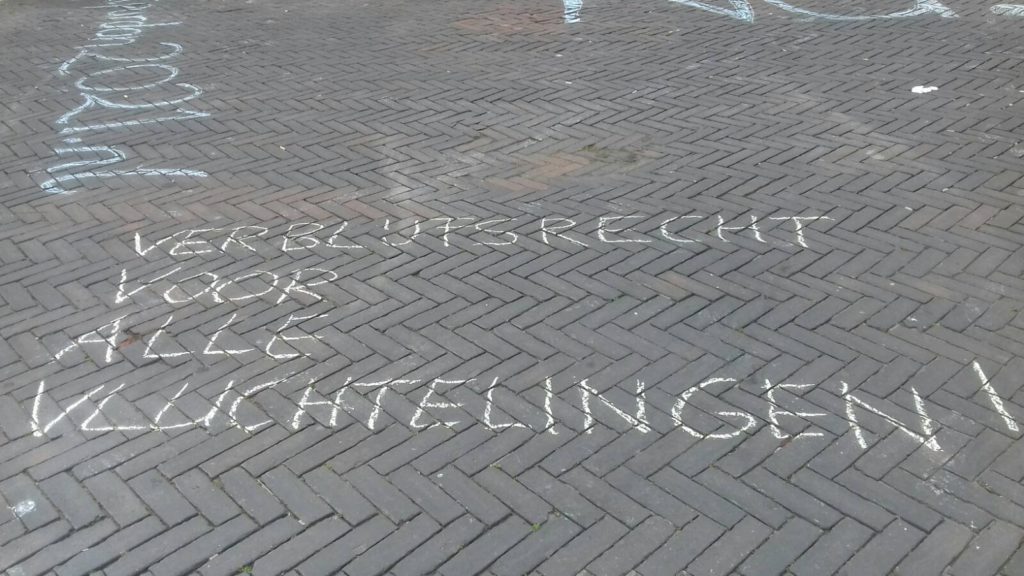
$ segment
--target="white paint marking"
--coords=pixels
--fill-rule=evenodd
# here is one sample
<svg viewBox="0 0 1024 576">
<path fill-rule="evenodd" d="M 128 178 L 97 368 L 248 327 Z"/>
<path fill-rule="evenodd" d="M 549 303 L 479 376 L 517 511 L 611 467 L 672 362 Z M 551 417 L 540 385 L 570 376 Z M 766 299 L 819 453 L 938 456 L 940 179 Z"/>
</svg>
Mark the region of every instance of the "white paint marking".
<svg viewBox="0 0 1024 576">
<path fill-rule="evenodd" d="M 542 241 L 546 244 L 550 245 L 548 238 L 549 233 L 556 237 L 561 238 L 572 243 L 582 246 L 587 247 L 586 243 L 576 240 L 560 234 L 559 231 L 571 229 L 576 226 L 576 222 L 572 219 L 561 217 L 543 217 L 541 224 L 541 229 Z M 548 228 L 548 220 L 554 221 L 557 220 L 562 222 L 564 225 L 552 228 Z"/>
<path fill-rule="evenodd" d="M 487 390 L 486 395 L 487 400 L 484 411 L 483 418 L 483 424 L 492 430 L 500 430 L 512 427 L 517 428 L 528 428 L 519 422 L 499 423 L 494 423 L 491 416 L 493 408 L 493 392 L 498 383 L 498 379 L 496 376 Z"/>
<path fill-rule="evenodd" d="M 994 14 L 1007 16 L 1020 17 L 1024 17 L 1024 5 L 1016 4 L 997 4 L 990 7 L 990 11 Z"/>
<path fill-rule="evenodd" d="M 853 430 L 859 446 L 863 449 L 867 449 L 868 445 L 862 429 L 857 418 L 855 410 L 855 404 L 879 416 L 888 421 L 910 437 L 934 451 L 941 451 L 941 447 L 935 437 L 928 438 L 908 428 L 904 423 L 872 406 L 866 402 L 849 393 L 845 393 L 845 412 L 851 429 Z M 921 420 L 922 430 L 931 431 L 931 420 L 924 411 L 923 401 L 917 408 Z M 848 385 L 843 381 L 844 388 L 848 390 Z"/>
<path fill-rule="evenodd" d="M 602 242 L 609 243 L 651 243 L 650 239 L 629 239 L 625 238 L 617 239 L 610 239 L 606 236 L 606 232 L 617 233 L 627 231 L 633 231 L 628 227 L 614 229 L 610 228 L 605 228 L 607 224 L 615 221 L 628 219 L 641 218 L 643 216 L 610 216 L 608 217 L 600 217 L 597 230 L 598 237 Z"/>
<path fill-rule="evenodd" d="M 35 501 L 28 499 L 19 502 L 10 508 L 14 515 L 19 518 L 22 518 L 32 512 L 36 509 L 36 505 Z"/>
<path fill-rule="evenodd" d="M 1013 432 L 1019 432 L 1019 426 L 1015 420 L 1006 409 L 1001 398 L 998 395 L 979 363 L 975 360 L 972 365 L 975 372 L 982 383 L 982 388 L 986 393 L 996 412 L 1001 415 L 1008 429 Z"/>
<path fill-rule="evenodd" d="M 547 376 L 544 383 L 545 394 L 544 405 L 544 411 L 546 415 L 546 429 L 550 431 L 551 434 L 558 435 L 559 433 L 554 427 L 555 420 L 554 419 L 552 409 L 552 398 L 553 396 L 551 378 Z"/>
<path fill-rule="evenodd" d="M 585 418 L 583 426 L 588 434 L 592 434 L 594 418 L 591 413 L 591 396 L 595 397 L 616 414 L 640 432 L 645 434 L 651 431 L 645 419 L 646 410 L 645 405 L 646 396 L 643 390 L 642 383 L 638 383 L 637 410 L 635 417 L 625 412 L 608 400 L 604 396 L 588 385 L 588 380 L 584 379 L 579 384 L 581 393 L 582 405 Z"/>
<path fill-rule="evenodd" d="M 431 428 L 440 425 L 450 428 L 460 423 L 459 421 L 439 421 L 432 424 L 417 424 L 418 420 L 423 416 L 426 408 L 435 408 L 439 409 L 456 408 L 460 408 L 464 405 L 461 403 L 444 401 L 434 402 L 428 400 L 434 395 L 438 395 L 436 388 L 437 384 L 454 385 L 467 384 L 475 381 L 475 379 L 463 380 L 450 380 L 434 379 L 429 385 L 426 393 L 421 400 L 410 422 L 409 426 L 414 429 Z"/>
</svg>

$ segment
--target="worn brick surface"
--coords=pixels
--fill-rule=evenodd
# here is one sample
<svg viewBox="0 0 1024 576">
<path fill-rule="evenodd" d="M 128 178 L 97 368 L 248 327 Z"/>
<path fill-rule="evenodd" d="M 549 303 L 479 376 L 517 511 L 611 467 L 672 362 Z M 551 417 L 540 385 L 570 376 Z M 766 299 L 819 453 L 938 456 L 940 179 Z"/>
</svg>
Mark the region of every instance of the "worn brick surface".
<svg viewBox="0 0 1024 576">
<path fill-rule="evenodd" d="M 1024 89 L 1020 49 L 1024 7 L 971 0 L 731 1 L 660 0 L 360 2 L 238 0 L 157 2 L 0 0 L 0 573 L 31 574 L 560 575 L 792 574 L 1011 575 L 1024 571 L 1024 380 Z"/>
</svg>

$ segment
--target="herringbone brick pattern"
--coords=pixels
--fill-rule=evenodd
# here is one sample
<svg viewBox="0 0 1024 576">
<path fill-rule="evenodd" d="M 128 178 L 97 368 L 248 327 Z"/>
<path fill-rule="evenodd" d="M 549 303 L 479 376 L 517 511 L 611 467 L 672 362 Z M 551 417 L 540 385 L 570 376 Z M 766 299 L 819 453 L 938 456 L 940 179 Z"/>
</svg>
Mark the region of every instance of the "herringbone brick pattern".
<svg viewBox="0 0 1024 576">
<path fill-rule="evenodd" d="M 665 0 L 586 1 L 575 25 L 552 2 L 360 2 L 229 0 L 151 3 L 2 0 L 0 4 L 0 568 L 8 574 L 589 575 L 1024 574 L 1024 379 L 1024 187 L 1022 18 L 974 0 L 945 5 L 952 13 L 848 21 L 807 13 L 890 14 L 911 8 L 871 0 L 837 5 L 736 2 L 704 9 Z"/>
</svg>

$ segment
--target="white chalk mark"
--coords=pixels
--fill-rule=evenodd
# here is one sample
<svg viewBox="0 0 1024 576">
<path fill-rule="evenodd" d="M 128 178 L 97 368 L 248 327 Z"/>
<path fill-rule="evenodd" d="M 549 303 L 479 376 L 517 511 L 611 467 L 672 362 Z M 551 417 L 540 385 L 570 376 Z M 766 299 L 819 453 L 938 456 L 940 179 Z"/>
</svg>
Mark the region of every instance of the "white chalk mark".
<svg viewBox="0 0 1024 576">
<path fill-rule="evenodd" d="M 912 17 L 932 13 L 944 18 L 957 17 L 956 13 L 943 5 L 937 0 L 915 0 L 915 5 L 905 10 L 886 14 L 864 15 L 845 15 L 816 12 L 791 5 L 782 0 L 763 0 L 767 3 L 788 12 L 808 17 L 818 18 L 835 21 L 858 21 L 878 19 L 890 19 Z"/>
<path fill-rule="evenodd" d="M 322 314 L 313 314 L 306 316 L 298 316 L 290 313 L 288 319 L 274 332 L 272 337 L 266 346 L 265 353 L 269 356 L 276 359 L 289 359 L 302 355 L 298 353 L 284 353 L 276 354 L 269 351 L 279 339 L 284 342 L 290 342 L 304 340 L 309 340 L 318 341 L 319 337 L 314 335 L 306 334 L 290 337 L 280 333 L 291 326 L 294 320 L 296 324 L 300 321 L 326 317 L 328 313 Z"/>
<path fill-rule="evenodd" d="M 444 247 L 450 247 L 449 236 L 450 232 L 459 229 L 467 227 L 465 226 L 452 226 L 453 223 L 456 223 L 460 220 L 475 220 L 471 217 L 445 217 L 439 219 L 444 220 L 442 238 Z"/>
<path fill-rule="evenodd" d="M 924 436 L 908 428 L 905 424 L 894 417 L 885 413 L 864 401 L 849 393 L 844 393 L 846 416 L 850 427 L 853 431 L 859 446 L 863 449 L 867 449 L 868 445 L 864 434 L 856 415 L 855 404 L 868 411 L 888 421 L 914 440 L 934 451 L 941 451 L 941 447 L 936 438 Z M 918 414 L 921 418 L 922 428 L 926 432 L 931 430 L 931 419 L 925 413 L 923 402 L 917 407 Z M 843 381 L 844 388 L 848 389 L 848 385 Z"/>
<path fill-rule="evenodd" d="M 745 412 L 727 411 L 715 412 L 718 416 L 739 418 L 744 420 L 744 425 L 731 432 L 723 433 L 703 434 L 683 424 L 682 412 L 691 396 L 696 392 L 714 384 L 725 383 L 736 383 L 736 378 L 720 377 L 712 377 L 697 385 L 690 388 L 683 393 L 673 406 L 671 413 L 675 425 L 696 438 L 711 438 L 726 439 L 736 437 L 756 426 L 756 420 L 749 414 Z"/>
<path fill-rule="evenodd" d="M 225 329 L 235 320 L 237 313 L 232 313 L 231 317 L 216 331 L 203 351 L 204 354 L 213 355 L 219 355 L 223 354 L 232 355 L 236 355 L 254 351 L 254 349 L 224 350 L 214 350 L 213 347 L 217 339 L 223 331 Z"/>
<path fill-rule="evenodd" d="M 208 232 L 220 230 L 220 228 L 201 228 L 199 229 L 192 229 L 185 231 L 185 238 L 177 243 L 169 250 L 168 254 L 174 256 L 187 255 L 187 256 L 211 253 L 217 251 L 207 240 L 200 238 L 196 240 L 191 240 L 194 236 Z M 193 246 L 202 246 L 205 244 L 210 249 L 196 250 L 189 247 Z M 176 238 L 181 232 L 170 236 Z M 186 250 L 186 252 L 178 252 L 182 249 Z"/>
<path fill-rule="evenodd" d="M 162 354 L 153 354 L 152 351 L 153 345 L 156 340 L 166 329 L 173 319 L 173 313 L 149 339 L 143 354 L 143 358 L 170 358 L 184 356 L 192 354 L 188 351 L 166 353 Z"/>
<path fill-rule="evenodd" d="M 387 239 L 387 233 L 390 229 L 390 219 L 385 219 L 384 229 L 385 233 L 381 238 L 382 242 L 386 245 L 394 247 L 410 244 L 412 242 L 418 237 L 421 232 L 421 223 L 419 219 L 415 221 L 413 234 L 407 240 L 400 242 L 389 242 Z"/>
<path fill-rule="evenodd" d="M 645 434 L 651 431 L 645 419 L 645 402 L 646 396 L 641 385 L 638 387 L 637 406 L 636 416 L 630 415 L 605 398 L 605 397 L 587 384 L 588 380 L 584 379 L 579 384 L 581 394 L 582 406 L 585 417 L 583 426 L 588 434 L 592 433 L 594 419 L 591 413 L 591 396 L 595 397 L 616 414 L 640 432 Z"/>
<path fill-rule="evenodd" d="M 329 238 L 325 244 L 327 247 L 346 249 L 365 249 L 363 246 L 355 244 L 351 245 L 340 245 L 336 244 L 337 237 L 344 231 L 348 224 L 346 220 Z"/>
<path fill-rule="evenodd" d="M 179 73 L 179 68 L 165 64 L 152 63 L 138 64 L 112 68 L 88 74 L 75 82 L 76 89 L 96 92 L 117 92 L 152 89 L 177 77 Z M 130 70 L 144 68 L 155 68 L 163 70 L 166 74 L 166 77 L 156 82 L 151 82 L 139 85 L 123 86 L 90 86 L 86 84 L 86 80 L 109 74 L 114 74 Z"/>
<path fill-rule="evenodd" d="M 597 230 L 598 237 L 602 242 L 611 243 L 651 243 L 650 239 L 629 239 L 625 238 L 615 239 L 609 239 L 606 235 L 607 232 L 616 233 L 627 231 L 632 231 L 629 227 L 613 229 L 611 228 L 605 228 L 607 224 L 620 220 L 642 218 L 642 216 L 609 216 L 607 217 L 600 217 Z"/>
<path fill-rule="evenodd" d="M 198 301 L 198 298 L 207 293 L 211 294 L 213 302 L 218 303 L 223 302 L 216 287 L 220 279 L 218 275 L 208 271 L 204 271 L 182 278 L 162 293 L 162 298 L 167 302 L 173 304 L 182 304 L 193 300 Z M 179 285 L 190 280 L 199 279 L 205 277 L 213 279 L 200 293 L 195 295 L 189 294 Z M 172 298 L 171 293 L 177 289 L 184 294 L 184 298 L 180 299 Z"/>
<path fill-rule="evenodd" d="M 33 436 L 37 437 L 44 436 L 40 426 L 39 414 L 41 399 L 45 389 L 45 380 L 40 380 L 40 382 L 33 402 L 31 422 L 31 427 L 33 431 Z"/>
<path fill-rule="evenodd" d="M 190 384 L 186 381 L 178 392 L 167 402 L 156 415 L 153 422 L 153 430 L 167 430 L 194 426 L 195 422 L 191 421 L 167 426 L 162 426 L 160 423 L 167 411 L 174 406 L 174 402 L 182 396 Z"/>
<path fill-rule="evenodd" d="M 255 253 L 258 251 L 244 240 L 258 238 L 268 233 L 268 228 L 261 226 L 240 226 L 233 229 L 229 236 L 225 239 L 220 248 L 222 252 L 227 253 L 227 247 L 233 242 L 245 249 Z M 236 235 L 239 231 L 250 229 L 261 230 L 257 234 L 238 237 Z"/>
<path fill-rule="evenodd" d="M 312 249 L 320 244 L 319 240 L 311 235 L 321 230 L 326 226 L 315 222 L 292 223 L 282 238 L 282 251 L 287 252 Z M 292 230 L 300 226 L 317 226 L 315 229 L 301 234 L 291 235 Z M 293 239 L 298 247 L 292 248 L 288 248 L 289 239 Z M 306 243 L 301 242 L 306 240 Z"/>
<path fill-rule="evenodd" d="M 668 231 L 667 226 L 669 223 L 679 219 L 702 219 L 702 217 L 698 215 L 686 215 L 682 216 L 677 216 L 664 220 L 659 227 L 660 232 L 664 238 L 670 241 L 678 243 L 695 243 L 698 241 L 695 240 L 684 238 L 674 234 Z"/>
<path fill-rule="evenodd" d="M 583 0 L 563 0 L 564 12 L 564 22 L 567 24 L 577 23 L 581 21 L 581 12 Z"/>
<path fill-rule="evenodd" d="M 933 421 L 927 414 L 926 408 L 923 400 L 916 388 L 912 386 L 911 389 L 914 400 L 915 410 L 921 418 L 921 424 L 924 435 L 929 436 L 934 436 L 934 429 L 932 425 Z"/>
<path fill-rule="evenodd" d="M 974 371 L 982 383 L 982 388 L 986 393 L 991 403 L 996 411 L 1003 419 L 1008 429 L 1013 432 L 1019 432 L 1018 424 L 1006 409 L 1002 400 L 998 395 L 979 363 L 975 360 L 972 364 Z"/>
<path fill-rule="evenodd" d="M 997 4 L 990 7 L 990 12 L 999 15 L 1019 17 L 1024 17 L 1024 5 L 1016 4 Z"/>
<path fill-rule="evenodd" d="M 77 400 L 61 411 L 59 415 L 42 428 L 42 433 L 36 436 L 46 435 L 53 427 L 65 418 L 80 405 L 102 390 L 106 385 L 100 385 L 100 386 L 83 395 Z"/>
<path fill-rule="evenodd" d="M 74 191 L 64 188 L 64 184 L 72 181 L 77 182 L 83 179 L 100 179 L 127 176 L 163 176 L 167 177 L 178 176 L 183 176 L 200 178 L 207 177 L 208 173 L 196 170 L 176 169 L 149 169 L 140 167 L 132 170 L 89 171 L 63 175 L 44 181 L 40 186 L 45 191 L 56 194 L 69 194 Z"/>
<path fill-rule="evenodd" d="M 555 420 L 554 419 L 552 409 L 552 399 L 553 395 L 551 377 L 546 377 L 544 383 L 545 394 L 544 405 L 544 410 L 546 417 L 546 422 L 545 427 L 552 435 L 558 435 L 559 433 L 554 427 Z"/>
<path fill-rule="evenodd" d="M 292 292 L 304 294 L 318 301 L 322 300 L 321 296 L 306 289 L 306 288 L 320 285 L 328 283 L 338 279 L 337 273 L 321 268 L 304 268 L 292 272 L 290 276 L 291 283 L 285 287 L 282 293 L 278 299 L 277 304 L 284 302 Z M 332 277 L 326 280 L 321 280 L 316 283 L 304 284 L 300 283 L 302 272 L 311 271 L 331 275 Z"/>
<path fill-rule="evenodd" d="M 483 422 L 485 426 L 492 430 L 500 430 L 512 427 L 517 428 L 528 428 L 521 423 L 516 422 L 500 423 L 494 423 L 491 416 L 493 408 L 493 392 L 498 383 L 498 379 L 496 376 L 487 390 L 486 395 L 487 400 L 483 415 Z"/>
<path fill-rule="evenodd" d="M 803 221 L 832 220 L 832 218 L 827 216 L 814 216 L 810 217 L 790 216 L 784 217 L 768 217 L 772 220 L 788 220 L 793 222 L 797 241 L 800 246 L 806 248 L 808 247 L 805 238 L 803 230 L 804 228 Z"/>
<path fill-rule="evenodd" d="M 766 396 L 769 402 L 768 411 L 771 432 L 776 439 L 784 439 L 790 437 L 791 435 L 782 431 L 779 421 L 779 416 L 790 416 L 796 418 L 822 417 L 828 415 L 820 412 L 793 412 L 780 408 L 774 396 L 775 391 L 780 388 L 783 389 L 804 389 L 815 386 L 811 384 L 781 383 L 777 386 L 773 386 L 770 381 L 766 378 L 764 387 L 767 389 Z M 823 432 L 802 432 L 796 436 L 817 437 L 824 436 Z"/>
<path fill-rule="evenodd" d="M 309 398 L 314 391 L 314 386 L 315 378 L 311 378 L 294 414 L 291 423 L 292 429 L 299 430 L 302 415 L 307 413 L 306 407 L 319 406 L 328 406 L 331 408 L 329 420 L 329 427 L 333 428 L 337 422 L 337 416 L 339 407 L 337 403 L 328 400 L 318 401 L 310 401 Z"/>
<path fill-rule="evenodd" d="M 747 0 L 729 0 L 731 8 L 710 4 L 696 0 L 670 0 L 672 1 L 689 6 L 715 14 L 720 15 L 727 16 L 741 21 L 750 23 L 754 21 L 754 11 Z"/>
<path fill-rule="evenodd" d="M 99 416 L 102 410 L 109 401 L 114 395 L 125 387 L 126 383 L 122 383 L 110 392 L 99 402 L 94 410 L 78 428 L 83 431 L 100 432 L 104 432 L 116 430 L 137 430 L 150 429 L 149 426 L 134 425 L 122 426 L 107 426 L 96 428 L 90 426 L 91 421 Z"/>
<path fill-rule="evenodd" d="M 196 423 L 204 428 L 209 428 L 213 420 L 220 411 L 224 399 L 233 386 L 235 381 L 231 380 L 227 384 L 221 394 L 219 395 L 214 404 L 203 418 L 196 421 Z"/>
<path fill-rule="evenodd" d="M 229 284 L 233 284 L 241 290 L 241 282 L 266 275 L 273 279 L 273 281 L 266 290 L 258 293 L 252 293 L 234 297 L 225 296 L 230 302 L 239 302 L 254 298 L 258 298 L 270 293 L 275 289 L 280 279 L 278 275 L 272 272 L 263 270 L 258 270 L 233 279 L 222 282 L 217 289 L 218 293 L 222 293 Z"/>
<path fill-rule="evenodd" d="M 935 86 L 923 86 L 919 85 L 911 88 L 911 92 L 918 94 L 923 94 L 935 91 L 939 88 Z"/>
<path fill-rule="evenodd" d="M 751 220 L 751 224 L 740 226 L 724 226 L 725 222 L 723 216 L 719 215 L 717 216 L 718 222 L 716 234 L 721 241 L 729 243 L 728 242 L 723 235 L 723 231 L 738 231 L 749 230 L 753 232 L 755 240 L 762 243 L 765 243 L 760 233 L 760 231 L 757 225 L 757 217 L 754 215 L 750 215 Z"/>
<path fill-rule="evenodd" d="M 426 393 L 419 403 L 416 411 L 410 421 L 409 427 L 413 429 L 431 428 L 440 425 L 451 428 L 459 424 L 461 421 L 438 421 L 431 424 L 417 424 L 418 420 L 422 417 L 427 408 L 445 409 L 462 407 L 463 403 L 443 401 L 431 402 L 430 398 L 435 395 L 441 396 L 436 391 L 437 384 L 454 385 L 467 384 L 475 381 L 475 379 L 463 380 L 449 380 L 435 379 L 428 385 Z"/>
<path fill-rule="evenodd" d="M 89 48 L 116 46 L 115 45 L 95 46 L 83 47 L 76 56 L 62 63 L 58 70 L 61 75 L 66 75 L 70 73 L 70 68 L 79 60 L 87 56 L 91 56 L 101 60 L 120 62 L 152 62 L 161 61 L 176 57 L 183 52 L 183 48 L 180 44 L 168 42 L 160 42 L 159 45 L 172 47 L 172 51 L 168 54 L 152 57 L 139 57 L 131 58 L 110 56 L 89 50 Z"/>
<path fill-rule="evenodd" d="M 587 247 L 586 243 L 570 238 L 559 233 L 560 231 L 570 229 L 576 226 L 576 221 L 568 218 L 560 217 L 543 217 L 541 224 L 541 229 L 542 241 L 546 244 L 550 245 L 548 238 L 549 233 L 555 237 L 561 238 L 572 243 L 582 246 Z M 548 228 L 548 220 L 560 220 L 564 225 L 552 228 Z"/>
<path fill-rule="evenodd" d="M 133 45 L 146 29 L 176 26 L 182 22 L 148 22 L 144 12 L 150 4 L 125 4 L 108 0 L 105 7 L 119 10 L 109 10 L 93 36 L 93 43 L 78 47 L 78 53 L 62 63 L 57 70 L 60 75 L 68 75 L 79 61 L 90 57 L 96 61 L 117 64 L 106 68 L 82 73 L 74 83 L 82 102 L 55 120 L 62 135 L 86 132 L 99 133 L 168 121 L 208 117 L 209 113 L 182 109 L 181 105 L 202 95 L 202 89 L 187 83 L 172 83 L 181 74 L 178 68 L 166 62 L 184 52 L 180 44 L 161 41 L 160 46 L 170 48 L 170 52 L 149 56 L 114 55 L 106 53 L 107 49 Z M 167 177 L 184 176 L 201 178 L 209 175 L 204 171 L 172 167 L 162 168 L 98 169 L 113 163 L 125 161 L 127 155 L 113 147 L 76 146 L 55 149 L 57 155 L 105 152 L 111 154 L 109 158 L 66 162 L 47 169 L 50 178 L 40 183 L 42 190 L 54 194 L 71 194 L 74 190 L 69 184 L 80 184 L 83 180 L 114 178 L 130 176 L 151 177 Z M 109 122 L 87 123 L 75 126 L 69 125 L 71 121 L 95 107 L 123 111 L 147 111 L 160 113 L 158 117 L 121 119 Z M 156 99 L 150 97 L 141 102 L 128 101 L 129 94 L 148 94 L 156 90 L 165 90 L 171 86 L 184 90 L 185 96 Z M 136 83 L 118 83 L 116 78 L 148 76 L 147 80 Z M 64 141 L 70 144 L 82 142 L 80 138 L 69 138 Z M 84 169 L 71 173 L 59 173 L 76 169 Z"/>
<path fill-rule="evenodd" d="M 513 231 L 503 231 L 486 228 L 489 224 L 495 224 L 505 222 L 515 222 L 518 218 L 495 218 L 475 224 L 475 230 L 490 233 L 496 237 L 500 234 L 507 234 L 510 239 L 506 241 L 484 242 L 475 242 L 474 245 L 502 246 L 515 244 L 518 239 L 518 234 Z"/>
<path fill-rule="evenodd" d="M 17 518 L 22 518 L 34 511 L 36 509 L 36 505 L 35 501 L 28 499 L 16 503 L 13 507 L 9 508 Z"/>
</svg>

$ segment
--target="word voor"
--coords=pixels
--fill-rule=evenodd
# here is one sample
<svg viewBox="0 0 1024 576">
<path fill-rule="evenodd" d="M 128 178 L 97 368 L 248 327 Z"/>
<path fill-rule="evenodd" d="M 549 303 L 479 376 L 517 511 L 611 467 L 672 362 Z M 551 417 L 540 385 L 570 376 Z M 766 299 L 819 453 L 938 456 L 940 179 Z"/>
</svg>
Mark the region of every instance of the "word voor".
<svg viewBox="0 0 1024 576">
<path fill-rule="evenodd" d="M 45 170 L 51 176 L 39 185 L 49 193 L 69 193 L 74 184 L 86 179 L 102 179 L 122 176 L 167 177 L 179 176 L 206 177 L 206 172 L 176 167 L 147 167 L 117 168 L 112 166 L 126 161 L 129 155 L 116 146 L 85 143 L 84 137 L 100 139 L 119 129 L 206 117 L 210 114 L 183 106 L 203 94 L 199 87 L 186 83 L 173 83 L 181 71 L 169 63 L 183 52 L 182 45 L 171 42 L 159 42 L 159 52 L 140 54 L 137 43 L 145 31 L 176 26 L 181 22 L 149 22 L 146 13 L 150 3 L 127 0 L 105 0 L 108 11 L 90 43 L 80 47 L 77 54 L 60 65 L 59 73 L 65 77 L 78 67 L 85 69 L 74 83 L 82 103 L 56 120 L 64 145 L 53 149 L 63 161 Z"/>
</svg>

